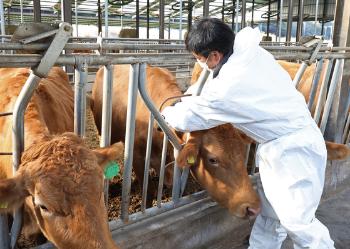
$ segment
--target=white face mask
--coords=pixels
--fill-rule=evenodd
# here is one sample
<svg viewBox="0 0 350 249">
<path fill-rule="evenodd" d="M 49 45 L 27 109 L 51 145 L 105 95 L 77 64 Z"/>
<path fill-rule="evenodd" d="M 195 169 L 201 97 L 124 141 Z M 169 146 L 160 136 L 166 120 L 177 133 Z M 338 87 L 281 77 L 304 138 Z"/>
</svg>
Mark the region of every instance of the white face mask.
<svg viewBox="0 0 350 249">
<path fill-rule="evenodd" d="M 208 56 L 205 62 L 203 62 L 198 59 L 197 60 L 198 64 L 202 67 L 201 68 L 205 69 L 209 71 L 213 71 L 210 69 L 209 68 L 207 64 L 207 62 L 209 58 L 209 56 Z"/>
</svg>

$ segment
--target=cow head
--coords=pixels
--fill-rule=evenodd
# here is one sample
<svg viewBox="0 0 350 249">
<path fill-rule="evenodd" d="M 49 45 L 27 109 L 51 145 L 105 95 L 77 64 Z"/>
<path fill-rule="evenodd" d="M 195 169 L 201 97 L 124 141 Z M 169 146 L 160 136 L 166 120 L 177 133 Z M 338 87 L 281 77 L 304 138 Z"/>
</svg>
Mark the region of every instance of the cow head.
<svg viewBox="0 0 350 249">
<path fill-rule="evenodd" d="M 233 215 L 244 218 L 250 216 L 254 216 L 260 211 L 260 202 L 256 192 L 253 188 L 244 163 L 245 159 L 247 144 L 251 142 L 245 135 L 236 129 L 230 124 L 226 124 L 208 130 L 192 132 L 188 138 L 185 133 L 184 138 L 186 143 L 178 155 L 177 162 L 180 167 L 190 167 L 193 175 L 198 181 L 208 192 L 210 196 L 220 204 L 228 209 Z"/>
<path fill-rule="evenodd" d="M 39 226 L 44 235 L 60 249 L 77 248 L 117 248 L 113 242 L 108 228 L 106 208 L 104 204 L 103 183 L 103 172 L 105 165 L 115 158 L 118 148 L 110 147 L 92 151 L 85 147 L 81 139 L 70 132 L 59 136 L 51 137 L 46 137 L 30 145 L 23 154 L 20 168 L 15 177 L 0 181 L 0 212 L 9 212 L 26 202 L 34 215 Z"/>
</svg>

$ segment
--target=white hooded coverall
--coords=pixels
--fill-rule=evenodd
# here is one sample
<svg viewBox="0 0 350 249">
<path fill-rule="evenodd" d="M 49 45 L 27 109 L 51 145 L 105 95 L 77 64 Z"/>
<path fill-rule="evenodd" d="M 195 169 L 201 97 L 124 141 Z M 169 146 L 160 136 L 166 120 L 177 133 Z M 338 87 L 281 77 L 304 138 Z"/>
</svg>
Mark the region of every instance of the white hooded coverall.
<svg viewBox="0 0 350 249">
<path fill-rule="evenodd" d="M 258 191 L 262 201 L 262 212 L 258 216 L 254 224 L 250 239 L 250 249 L 275 249 L 280 248 L 283 241 L 288 234 L 293 241 L 295 248 L 311 248 L 315 249 L 334 248 L 334 243 L 330 237 L 328 229 L 315 217 L 315 212 L 319 204 L 324 184 L 324 179 L 327 153 L 323 136 L 312 118 L 303 97 L 295 88 L 289 75 L 275 60 L 271 54 L 259 46 L 261 38 L 259 30 L 248 27 L 239 32 L 236 36 L 233 53 L 228 60 L 222 67 L 216 78 L 208 80 L 202 91 L 201 95 L 184 98 L 182 102 L 164 109 L 162 113 L 169 125 L 178 130 L 188 132 L 207 129 L 226 123 L 231 123 L 237 128 L 241 130 L 260 144 L 256 155 L 263 189 L 258 187 Z M 188 91 L 192 91 L 197 86 L 192 86 Z"/>
</svg>

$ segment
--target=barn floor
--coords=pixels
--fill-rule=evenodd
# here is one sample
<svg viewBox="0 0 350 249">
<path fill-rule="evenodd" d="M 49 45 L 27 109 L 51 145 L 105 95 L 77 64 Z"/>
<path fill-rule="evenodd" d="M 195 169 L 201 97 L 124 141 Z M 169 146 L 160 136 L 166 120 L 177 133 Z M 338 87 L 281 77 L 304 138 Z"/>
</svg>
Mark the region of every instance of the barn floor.
<svg viewBox="0 0 350 249">
<path fill-rule="evenodd" d="M 324 224 L 328 227 L 331 236 L 335 243 L 335 247 L 338 249 L 350 249 L 350 185 L 347 188 L 328 199 L 323 201 L 319 207 L 316 214 L 317 218 Z M 293 245 L 290 239 L 288 239 L 283 243 L 282 249 L 292 249 Z M 240 244 L 229 248 L 231 249 L 245 249 L 249 247 L 242 242 Z M 228 249 L 225 246 L 220 249 Z"/>
</svg>

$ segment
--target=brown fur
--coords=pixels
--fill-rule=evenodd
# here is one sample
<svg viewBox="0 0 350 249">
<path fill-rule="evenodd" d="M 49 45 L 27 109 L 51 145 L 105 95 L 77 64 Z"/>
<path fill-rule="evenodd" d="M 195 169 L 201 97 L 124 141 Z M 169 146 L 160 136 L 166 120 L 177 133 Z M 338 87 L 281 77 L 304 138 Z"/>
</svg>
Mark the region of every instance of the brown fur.
<svg viewBox="0 0 350 249">
<path fill-rule="evenodd" d="M 97 162 L 104 164 L 104 159 L 111 158 L 112 153 L 108 149 L 95 155 L 85 147 L 81 140 L 73 134 L 67 133 L 56 137 L 51 135 L 73 130 L 73 93 L 66 74 L 61 68 L 53 68 L 46 79 L 41 80 L 25 112 L 25 150 L 22 157 L 22 162 L 16 176 L 12 178 L 12 171 L 11 156 L 0 156 L 0 203 L 6 203 L 8 207 L 0 210 L 2 212 L 8 212 L 25 203 L 24 225 L 22 231 L 27 236 L 33 235 L 41 231 L 59 248 L 116 248 L 112 244 L 107 224 L 106 210 L 103 202 L 102 185 L 102 171 Z M 16 98 L 29 75 L 29 69 L 23 68 L 2 68 L 0 72 L 1 77 L 0 86 L 0 112 L 12 112 Z M 0 117 L 1 151 L 8 152 L 12 150 L 11 130 L 12 124 L 12 116 Z M 33 200 L 39 197 L 52 215 L 44 215 L 40 207 L 34 205 Z M 109 156 L 103 156 L 106 152 Z"/>
<path fill-rule="evenodd" d="M 191 168 L 193 174 L 205 189 L 206 188 L 211 196 L 234 214 L 240 217 L 245 217 L 247 214 L 247 206 L 255 209 L 259 209 L 259 199 L 250 182 L 246 169 L 243 164 L 246 147 L 243 137 L 232 125 L 224 125 L 209 130 L 191 133 L 191 137 L 197 142 L 188 142 L 180 152 L 178 161 L 182 167 L 181 157 L 186 160 L 188 152 L 195 151 L 195 155 L 196 162 Z M 126 117 L 127 95 L 129 71 L 129 65 L 117 65 L 114 71 L 114 79 L 112 117 L 112 142 L 124 141 Z M 179 87 L 176 85 L 175 78 L 165 69 L 151 67 L 147 67 L 147 89 L 149 94 L 155 105 L 159 107 L 163 100 L 169 97 L 181 94 Z M 135 172 L 138 178 L 142 180 L 144 167 L 144 157 L 146 148 L 147 130 L 149 116 L 149 112 L 139 97 L 137 105 L 134 159 L 133 158 Z M 93 112 L 97 126 L 100 130 L 101 125 L 102 95 L 102 86 L 103 70 L 99 69 L 97 75 L 92 94 L 93 102 Z M 154 128 L 153 142 L 151 166 L 159 171 L 161 148 L 162 134 Z M 216 156 L 222 162 L 219 167 L 214 167 L 208 163 L 208 155 Z M 167 157 L 172 159 L 172 154 Z"/>
</svg>

